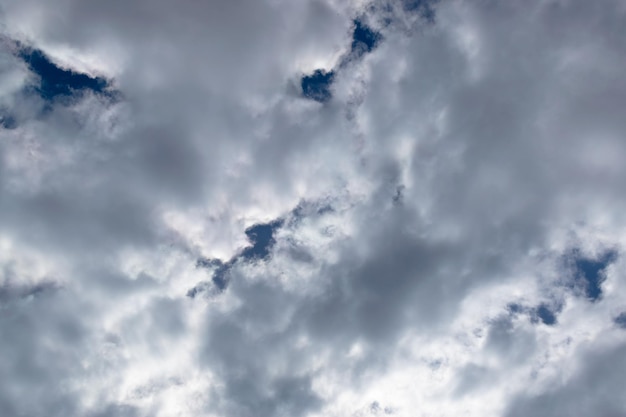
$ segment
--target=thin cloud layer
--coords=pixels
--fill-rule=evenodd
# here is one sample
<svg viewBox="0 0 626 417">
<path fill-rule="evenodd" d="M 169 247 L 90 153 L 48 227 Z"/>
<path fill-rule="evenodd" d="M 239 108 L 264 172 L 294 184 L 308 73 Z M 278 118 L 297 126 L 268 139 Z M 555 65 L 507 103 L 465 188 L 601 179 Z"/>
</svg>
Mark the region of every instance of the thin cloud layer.
<svg viewBox="0 0 626 417">
<path fill-rule="evenodd" d="M 626 277 L 624 273 L 625 149 L 626 65 L 626 9 L 621 1 L 530 1 L 523 4 L 488 1 L 250 1 L 220 2 L 5 0 L 0 9 L 0 334 L 0 414 L 8 416 L 383 416 L 625 416 L 623 394 L 626 340 Z M 33 63 L 32 57 L 45 59 L 47 73 Z"/>
</svg>

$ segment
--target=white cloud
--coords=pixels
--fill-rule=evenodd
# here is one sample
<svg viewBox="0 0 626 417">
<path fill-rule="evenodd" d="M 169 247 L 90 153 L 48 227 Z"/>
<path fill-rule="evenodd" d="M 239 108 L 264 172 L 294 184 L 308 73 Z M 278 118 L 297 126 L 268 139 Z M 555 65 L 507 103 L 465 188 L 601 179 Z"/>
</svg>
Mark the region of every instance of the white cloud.
<svg viewBox="0 0 626 417">
<path fill-rule="evenodd" d="M 626 310 L 622 252 L 626 227 L 623 179 L 626 41 L 622 35 L 626 14 L 622 2 L 538 1 L 514 3 L 443 0 L 433 4 L 436 19 L 430 23 L 406 2 L 246 1 L 203 3 L 8 0 L 2 5 L 1 112 L 16 119 L 13 128 L 0 130 L 0 373 L 0 414 L 10 416 L 352 416 L 385 415 L 410 416 L 624 415 L 626 411 L 622 396 L 626 334 L 613 320 Z M 41 49 L 61 66 L 109 77 L 116 100 L 93 92 L 49 103 L 29 90 L 38 80 L 16 54 L 16 41 Z M 573 253 L 597 260 L 609 249 L 619 255 L 605 270 L 601 297 L 591 301 L 575 285 Z M 268 259 L 246 260 L 246 227 L 283 218 Z M 336 69 L 331 100 L 322 104 L 300 97 L 300 77 L 318 68 Z M 350 49 L 352 20 L 360 15 L 383 36 L 373 52 L 339 65 Z M 186 296 L 199 283 L 211 287 L 211 269 L 196 266 L 199 258 L 220 258 L 226 264 L 227 288 Z M 556 315 L 556 324 L 544 323 L 536 311 L 542 305 Z"/>
</svg>

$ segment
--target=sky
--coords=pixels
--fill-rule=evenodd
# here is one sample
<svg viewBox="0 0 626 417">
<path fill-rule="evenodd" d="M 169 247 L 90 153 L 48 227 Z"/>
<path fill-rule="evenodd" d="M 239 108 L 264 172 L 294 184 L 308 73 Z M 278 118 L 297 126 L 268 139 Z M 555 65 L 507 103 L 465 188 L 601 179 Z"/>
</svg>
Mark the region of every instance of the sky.
<svg viewBox="0 0 626 417">
<path fill-rule="evenodd" d="M 10 417 L 461 417 L 626 417 L 626 121 L 626 3 L 622 0 L 248 0 L 216 1 L 180 0 L 0 0 L 0 415 Z"/>
</svg>

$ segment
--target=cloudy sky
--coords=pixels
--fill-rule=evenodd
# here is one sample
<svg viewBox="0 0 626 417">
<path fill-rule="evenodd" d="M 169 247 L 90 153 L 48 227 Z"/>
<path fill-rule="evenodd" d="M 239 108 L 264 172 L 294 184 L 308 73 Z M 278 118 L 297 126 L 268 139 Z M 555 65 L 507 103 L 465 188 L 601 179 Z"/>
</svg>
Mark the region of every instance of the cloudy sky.
<svg viewBox="0 0 626 417">
<path fill-rule="evenodd" d="M 622 0 L 229 0 L 0 0 L 0 415 L 8 417 L 369 417 L 626 417 L 626 174 L 626 2 Z"/>
</svg>

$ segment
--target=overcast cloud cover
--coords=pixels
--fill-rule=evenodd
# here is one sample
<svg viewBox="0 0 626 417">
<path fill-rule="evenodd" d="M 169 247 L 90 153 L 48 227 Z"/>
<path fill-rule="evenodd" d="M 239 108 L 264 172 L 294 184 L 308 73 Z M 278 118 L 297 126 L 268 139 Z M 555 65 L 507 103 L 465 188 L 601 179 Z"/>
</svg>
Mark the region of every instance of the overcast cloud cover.
<svg viewBox="0 0 626 417">
<path fill-rule="evenodd" d="M 0 415 L 8 417 L 340 416 L 475 417 L 626 417 L 626 119 L 626 3 L 622 0 L 437 0 L 235 0 L 229 1 L 167 0 L 0 0 Z M 318 69 L 327 81 L 309 86 L 301 81 Z M 48 73 L 37 72 L 37 56 L 50 64 Z M 51 71 L 66 77 L 63 82 L 50 79 Z"/>
</svg>

